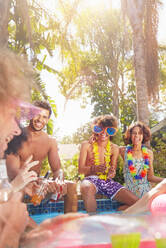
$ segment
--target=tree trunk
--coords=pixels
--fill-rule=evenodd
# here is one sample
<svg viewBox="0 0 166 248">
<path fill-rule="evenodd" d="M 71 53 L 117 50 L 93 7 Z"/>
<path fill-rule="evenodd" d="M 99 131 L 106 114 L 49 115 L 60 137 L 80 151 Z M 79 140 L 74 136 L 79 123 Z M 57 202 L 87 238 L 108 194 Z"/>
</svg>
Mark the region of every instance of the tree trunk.
<svg viewBox="0 0 166 248">
<path fill-rule="evenodd" d="M 112 112 L 117 119 L 118 121 L 119 119 L 119 96 L 118 92 L 119 93 L 118 83 L 116 80 L 113 92 L 113 96 L 112 103 L 113 103 Z"/>
<path fill-rule="evenodd" d="M 7 47 L 8 43 L 8 27 L 9 15 L 9 11 L 11 3 L 11 0 L 0 0 L 0 46 L 1 48 L 6 47 Z"/>
<path fill-rule="evenodd" d="M 138 33 L 138 29 L 133 30 L 133 37 L 134 57 L 135 76 L 136 82 L 136 91 L 137 111 L 137 118 L 139 121 L 143 121 L 145 124 L 149 125 L 149 118 L 148 99 L 148 94 L 146 78 L 145 60 L 144 45 L 144 40 L 142 32 L 141 33 L 142 25 L 141 26 Z"/>
<path fill-rule="evenodd" d="M 126 0 L 125 4 L 126 4 L 127 15 L 128 15 L 133 31 L 133 36 L 134 58 L 135 75 L 136 83 L 136 89 L 137 111 L 137 120 L 142 121 L 146 124 L 149 125 L 149 119 L 148 98 L 148 94 L 146 78 L 145 55 L 145 45 L 143 31 L 143 18 L 144 14 L 145 2 L 144 0 Z"/>
</svg>

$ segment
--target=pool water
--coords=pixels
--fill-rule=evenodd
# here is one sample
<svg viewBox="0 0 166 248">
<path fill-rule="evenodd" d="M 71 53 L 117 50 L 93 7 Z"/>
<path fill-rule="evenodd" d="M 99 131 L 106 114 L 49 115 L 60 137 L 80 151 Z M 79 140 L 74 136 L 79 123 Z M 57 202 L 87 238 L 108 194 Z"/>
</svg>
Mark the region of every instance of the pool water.
<svg viewBox="0 0 166 248">
<path fill-rule="evenodd" d="M 59 215 L 64 213 L 64 203 L 63 201 L 59 201 L 55 203 L 51 202 L 42 202 L 40 205 L 36 206 L 30 203 L 27 205 L 29 213 L 31 217 L 35 222 L 39 224 L 40 223 L 46 219 L 55 217 Z M 119 205 L 120 204 L 115 201 L 111 201 L 110 199 L 97 199 L 97 214 L 109 214 L 117 212 L 117 208 Z M 78 204 L 78 212 L 85 213 L 86 213 L 83 201 L 79 199 Z"/>
<path fill-rule="evenodd" d="M 51 213 L 45 213 L 33 215 L 31 215 L 31 218 L 38 224 L 39 224 L 45 220 L 49 218 L 53 218 L 64 213 L 60 212 L 62 213 L 57 212 L 53 212 Z M 117 211 L 99 211 L 96 213 L 100 215 L 102 214 L 106 214 L 117 213 Z M 78 211 L 82 213 L 88 213 L 85 211 Z"/>
</svg>

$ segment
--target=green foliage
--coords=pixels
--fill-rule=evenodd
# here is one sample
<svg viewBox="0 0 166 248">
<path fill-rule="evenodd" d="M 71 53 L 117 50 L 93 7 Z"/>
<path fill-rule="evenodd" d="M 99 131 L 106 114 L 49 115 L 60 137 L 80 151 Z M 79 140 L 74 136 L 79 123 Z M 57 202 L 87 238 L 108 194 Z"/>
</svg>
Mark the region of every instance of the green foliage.
<svg viewBox="0 0 166 248">
<path fill-rule="evenodd" d="M 79 128 L 77 130 L 73 135 L 72 138 L 72 142 L 75 144 L 80 144 L 84 141 L 89 139 L 90 135 L 92 134 L 91 125 L 90 123 L 86 123 L 86 124 Z"/>
<path fill-rule="evenodd" d="M 114 179 L 116 181 L 123 185 L 124 183 L 123 168 L 124 163 L 122 158 L 121 157 L 121 156 L 118 157 L 117 166 L 116 175 Z"/>
<path fill-rule="evenodd" d="M 61 160 L 62 168 L 64 172 L 65 179 L 70 180 L 77 180 L 78 178 L 78 159 L 79 155 L 77 154 L 75 155 L 74 155 L 72 159 L 66 160 Z"/>
<path fill-rule="evenodd" d="M 120 109 L 120 117 L 119 115 L 122 131 L 123 132 L 125 132 L 127 127 L 133 122 L 131 121 L 136 121 L 136 99 L 135 86 L 133 81 L 129 81 L 128 83 L 128 87 L 126 92 L 123 92 L 123 95 L 121 96 L 119 105 Z"/>
<path fill-rule="evenodd" d="M 41 171 L 40 172 L 40 176 L 45 176 L 45 175 L 49 169 L 50 172 L 51 170 L 51 169 L 48 162 L 48 158 L 45 158 L 43 162 L 42 163 Z"/>
<path fill-rule="evenodd" d="M 73 142 L 73 140 L 71 136 L 64 136 L 62 140 L 61 139 L 61 144 L 72 144 Z"/>
<path fill-rule="evenodd" d="M 166 159 L 165 161 L 166 155 L 166 126 L 159 131 L 155 133 L 152 137 L 151 145 L 153 150 L 154 156 L 154 170 L 155 174 L 162 177 L 166 177 Z"/>
</svg>

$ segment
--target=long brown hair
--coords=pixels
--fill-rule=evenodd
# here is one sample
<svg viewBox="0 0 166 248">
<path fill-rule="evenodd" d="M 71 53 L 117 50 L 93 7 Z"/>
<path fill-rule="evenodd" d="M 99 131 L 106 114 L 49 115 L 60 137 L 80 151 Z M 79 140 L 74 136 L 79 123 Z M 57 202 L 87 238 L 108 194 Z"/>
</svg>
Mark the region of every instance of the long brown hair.
<svg viewBox="0 0 166 248">
<path fill-rule="evenodd" d="M 131 138 L 132 132 L 135 127 L 139 127 L 141 129 L 143 136 L 143 140 L 142 142 L 143 144 L 150 140 L 151 136 L 150 128 L 142 122 L 139 121 L 139 122 L 132 123 L 128 128 L 125 133 L 124 137 L 124 141 L 126 145 L 131 144 L 132 144 L 132 142 Z"/>
</svg>

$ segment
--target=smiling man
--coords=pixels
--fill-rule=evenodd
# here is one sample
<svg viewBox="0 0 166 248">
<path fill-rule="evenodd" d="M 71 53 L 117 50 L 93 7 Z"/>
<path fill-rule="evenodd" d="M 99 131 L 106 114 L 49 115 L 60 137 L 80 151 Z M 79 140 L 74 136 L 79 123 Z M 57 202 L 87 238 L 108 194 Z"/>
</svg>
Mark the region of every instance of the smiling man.
<svg viewBox="0 0 166 248">
<path fill-rule="evenodd" d="M 16 154 L 11 154 L 7 156 L 7 163 L 8 173 L 10 180 L 13 180 L 19 172 L 20 168 L 22 167 L 26 160 L 30 155 L 33 155 L 33 160 L 38 161 L 40 163 L 33 167 L 33 169 L 39 177 L 41 169 L 43 160 L 47 158 L 53 174 L 53 179 L 57 179 L 59 177 L 61 170 L 61 166 L 56 139 L 51 137 L 47 133 L 43 131 L 49 120 L 52 111 L 50 105 L 45 101 L 36 101 L 33 106 L 40 108 L 40 113 L 30 120 L 29 125 L 25 129 L 27 132 L 28 139 L 24 142 L 23 142 L 21 147 Z M 65 195 L 65 212 L 74 212 L 78 209 L 74 208 L 73 210 L 73 203 L 75 206 L 77 200 L 76 197 L 77 193 L 76 192 L 76 184 L 70 181 L 63 182 L 61 186 L 57 184 L 55 180 L 49 182 L 47 189 L 47 193 L 56 193 Z M 32 192 L 28 191 L 27 193 L 31 195 L 34 193 L 32 189 Z"/>
<path fill-rule="evenodd" d="M 92 128 L 93 135 L 90 141 L 86 141 L 82 143 L 80 152 L 79 165 L 79 173 L 84 174 L 85 177 L 81 184 L 81 191 L 85 206 L 87 212 L 91 213 L 96 211 L 97 206 L 95 197 L 96 193 L 102 194 L 113 200 L 116 200 L 125 204 L 118 210 L 122 210 L 127 208 L 136 202 L 138 199 L 137 197 L 119 183 L 113 180 L 116 174 L 117 161 L 119 153 L 119 147 L 111 142 L 111 138 L 116 134 L 117 130 L 117 119 L 112 115 L 106 115 L 95 118 Z"/>
<path fill-rule="evenodd" d="M 8 173 L 11 180 L 17 175 L 19 170 L 22 166 L 27 158 L 31 155 L 33 155 L 33 160 L 38 160 L 39 164 L 33 167 L 33 169 L 38 175 L 39 176 L 42 164 L 42 162 L 48 155 L 48 159 L 54 178 L 55 178 L 59 175 L 60 163 L 60 162 L 56 140 L 48 135 L 47 133 L 43 131 L 44 127 L 46 126 L 51 115 L 51 108 L 49 104 L 47 102 L 43 101 L 37 101 L 33 104 L 41 109 L 40 113 L 37 115 L 32 119 L 31 119 L 29 124 L 25 129 L 27 133 L 28 138 L 27 141 L 23 142 L 22 146 L 19 150 L 17 154 L 17 155 L 12 154 L 12 155 L 7 156 L 7 159 Z"/>
</svg>

